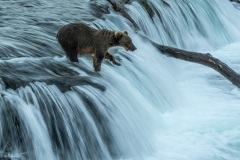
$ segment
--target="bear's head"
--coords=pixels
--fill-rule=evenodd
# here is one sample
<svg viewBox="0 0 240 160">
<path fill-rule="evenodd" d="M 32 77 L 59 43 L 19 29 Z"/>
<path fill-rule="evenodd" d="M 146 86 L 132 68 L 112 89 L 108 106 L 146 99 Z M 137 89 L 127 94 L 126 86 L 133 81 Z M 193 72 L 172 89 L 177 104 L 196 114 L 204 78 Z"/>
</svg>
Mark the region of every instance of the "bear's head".
<svg viewBox="0 0 240 160">
<path fill-rule="evenodd" d="M 122 32 L 116 31 L 114 37 L 115 35 L 116 45 L 119 46 L 124 47 L 126 51 L 131 50 L 129 51 L 133 51 L 137 49 L 134 45 L 131 39 L 128 35 L 128 32 L 126 31 Z"/>
</svg>

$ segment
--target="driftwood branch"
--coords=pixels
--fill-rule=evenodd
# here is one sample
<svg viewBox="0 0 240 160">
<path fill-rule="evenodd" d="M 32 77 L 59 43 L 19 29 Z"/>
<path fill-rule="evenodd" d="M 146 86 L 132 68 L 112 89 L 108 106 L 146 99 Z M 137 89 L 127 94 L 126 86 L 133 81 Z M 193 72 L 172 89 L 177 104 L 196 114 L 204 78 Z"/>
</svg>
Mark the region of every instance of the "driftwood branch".
<svg viewBox="0 0 240 160">
<path fill-rule="evenodd" d="M 146 37 L 144 38 L 146 38 L 157 48 L 160 53 L 169 57 L 174 57 L 172 58 L 180 59 L 185 61 L 197 63 L 211 68 L 218 72 L 227 79 L 234 85 L 240 88 L 240 75 L 237 73 L 226 64 L 217 58 L 213 57 L 210 53 L 201 53 L 188 51 L 172 47 L 159 44 L 155 42 L 154 42 Z"/>
</svg>

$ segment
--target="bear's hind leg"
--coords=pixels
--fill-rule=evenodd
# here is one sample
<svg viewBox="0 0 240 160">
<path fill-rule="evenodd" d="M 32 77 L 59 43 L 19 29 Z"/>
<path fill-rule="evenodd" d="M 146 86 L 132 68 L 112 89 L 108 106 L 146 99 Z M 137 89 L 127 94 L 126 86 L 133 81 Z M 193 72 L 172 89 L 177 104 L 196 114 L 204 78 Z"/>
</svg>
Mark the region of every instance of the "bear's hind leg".
<svg viewBox="0 0 240 160">
<path fill-rule="evenodd" d="M 65 50 L 67 56 L 71 62 L 79 62 L 77 57 L 78 55 L 75 49 L 74 50 L 72 49 L 68 49 L 70 50 Z"/>
<path fill-rule="evenodd" d="M 77 59 L 77 54 L 72 54 L 74 55 L 69 56 L 70 61 L 73 62 L 79 62 L 78 57 Z"/>
</svg>

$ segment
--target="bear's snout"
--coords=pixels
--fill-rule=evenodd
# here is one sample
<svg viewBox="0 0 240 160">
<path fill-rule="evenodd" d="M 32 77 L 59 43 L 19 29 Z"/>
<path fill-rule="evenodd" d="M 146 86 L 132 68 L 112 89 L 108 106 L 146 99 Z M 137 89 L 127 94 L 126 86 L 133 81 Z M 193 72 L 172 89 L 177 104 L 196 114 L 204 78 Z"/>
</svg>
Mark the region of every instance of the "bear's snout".
<svg viewBox="0 0 240 160">
<path fill-rule="evenodd" d="M 135 51 L 137 49 L 134 45 L 133 47 L 133 51 Z"/>
<path fill-rule="evenodd" d="M 130 49 L 129 47 L 130 52 L 131 51 L 135 51 L 137 49 L 133 44 Z"/>
</svg>

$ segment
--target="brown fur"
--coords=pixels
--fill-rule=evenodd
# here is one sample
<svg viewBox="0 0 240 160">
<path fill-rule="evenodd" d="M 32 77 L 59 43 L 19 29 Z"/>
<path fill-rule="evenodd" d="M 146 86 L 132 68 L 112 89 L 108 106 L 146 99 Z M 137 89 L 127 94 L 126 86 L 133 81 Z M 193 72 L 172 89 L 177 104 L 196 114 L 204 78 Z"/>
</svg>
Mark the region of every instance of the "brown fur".
<svg viewBox="0 0 240 160">
<path fill-rule="evenodd" d="M 78 53 L 81 54 L 94 54 L 93 61 L 93 65 L 95 69 L 95 71 L 100 71 L 103 58 L 107 59 L 118 65 L 120 63 L 117 63 L 115 59 L 108 51 L 109 48 L 115 46 L 121 46 L 128 50 L 134 51 L 136 48 L 133 44 L 131 39 L 128 35 L 127 31 L 122 32 L 118 31 L 112 31 L 104 29 L 100 30 L 97 30 L 86 25 L 81 23 L 74 23 L 66 25 L 59 29 L 57 36 L 58 41 L 63 49 L 66 53 L 67 57 L 73 62 L 78 62 L 78 58 L 77 57 Z"/>
</svg>

